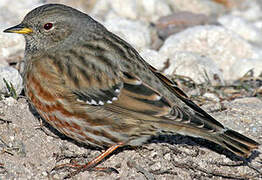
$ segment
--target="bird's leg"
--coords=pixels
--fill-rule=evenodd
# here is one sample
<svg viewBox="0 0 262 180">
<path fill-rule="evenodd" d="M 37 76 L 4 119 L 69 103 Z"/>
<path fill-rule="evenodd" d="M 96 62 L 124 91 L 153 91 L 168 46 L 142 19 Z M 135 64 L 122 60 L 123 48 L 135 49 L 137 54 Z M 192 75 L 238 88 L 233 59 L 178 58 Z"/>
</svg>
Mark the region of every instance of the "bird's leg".
<svg viewBox="0 0 262 180">
<path fill-rule="evenodd" d="M 96 167 L 97 165 L 114 151 L 120 147 L 123 146 L 123 143 L 119 143 L 114 145 L 109 148 L 104 152 L 91 161 L 86 164 L 82 165 L 77 164 L 76 162 L 63 164 L 57 166 L 52 170 L 58 169 L 65 168 L 63 167 L 68 167 L 72 168 L 77 169 L 77 170 L 69 174 L 66 178 L 69 178 L 79 173 L 87 170 L 92 171 L 99 171 L 110 172 L 114 172 L 118 173 L 118 171 L 117 170 L 113 168 L 103 167 Z"/>
</svg>

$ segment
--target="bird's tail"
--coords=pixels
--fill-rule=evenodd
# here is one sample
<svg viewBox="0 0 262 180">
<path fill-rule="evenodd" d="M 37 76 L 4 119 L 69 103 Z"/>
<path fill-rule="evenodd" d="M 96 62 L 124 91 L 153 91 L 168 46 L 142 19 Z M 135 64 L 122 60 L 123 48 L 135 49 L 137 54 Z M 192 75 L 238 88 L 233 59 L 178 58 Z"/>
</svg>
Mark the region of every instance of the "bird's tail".
<svg viewBox="0 0 262 180">
<path fill-rule="evenodd" d="M 210 139 L 208 138 L 210 140 L 216 143 L 229 150 L 235 154 L 246 158 L 250 155 L 252 150 L 258 148 L 259 145 L 260 144 L 255 141 L 233 130 L 229 129 L 224 129 L 226 130 L 222 133 L 219 133 L 212 136 L 210 136 Z"/>
<path fill-rule="evenodd" d="M 161 123 L 160 125 L 160 129 L 166 130 L 170 132 L 174 132 L 179 134 L 191 136 L 196 137 L 203 138 L 216 143 L 229 150 L 235 154 L 239 156 L 247 158 L 251 153 L 252 149 L 257 149 L 260 144 L 253 140 L 233 130 L 225 128 L 219 128 L 216 130 L 212 131 L 202 128 L 190 125 L 185 125 L 173 123 L 169 124 Z"/>
<path fill-rule="evenodd" d="M 161 73 L 152 66 L 148 65 L 149 69 L 158 77 L 166 88 L 167 88 L 179 99 L 187 106 L 181 108 L 179 107 L 173 107 L 173 110 L 171 114 L 169 112 L 168 116 L 169 118 L 164 120 L 160 120 L 157 127 L 161 130 L 168 131 L 184 135 L 187 135 L 204 138 L 214 142 L 220 145 L 238 155 L 244 157 L 248 157 L 253 149 L 256 149 L 259 145 L 258 143 L 251 139 L 235 131 L 226 128 L 220 123 L 198 106 L 194 102 L 190 100 L 185 93 L 176 86 L 176 84 L 171 81 Z M 192 109 L 194 113 L 192 114 L 188 109 Z"/>
</svg>

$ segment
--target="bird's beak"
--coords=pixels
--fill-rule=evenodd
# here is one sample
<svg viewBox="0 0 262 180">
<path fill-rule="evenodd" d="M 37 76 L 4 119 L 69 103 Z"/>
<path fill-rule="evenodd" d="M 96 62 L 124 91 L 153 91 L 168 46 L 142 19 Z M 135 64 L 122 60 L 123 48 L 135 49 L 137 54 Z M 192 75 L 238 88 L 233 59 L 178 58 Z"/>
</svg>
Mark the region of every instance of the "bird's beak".
<svg viewBox="0 0 262 180">
<path fill-rule="evenodd" d="M 14 26 L 3 31 L 3 32 L 8 33 L 14 33 L 25 34 L 29 34 L 33 32 L 34 31 L 30 28 L 23 26 L 25 25 L 20 24 L 15 26 Z"/>
</svg>

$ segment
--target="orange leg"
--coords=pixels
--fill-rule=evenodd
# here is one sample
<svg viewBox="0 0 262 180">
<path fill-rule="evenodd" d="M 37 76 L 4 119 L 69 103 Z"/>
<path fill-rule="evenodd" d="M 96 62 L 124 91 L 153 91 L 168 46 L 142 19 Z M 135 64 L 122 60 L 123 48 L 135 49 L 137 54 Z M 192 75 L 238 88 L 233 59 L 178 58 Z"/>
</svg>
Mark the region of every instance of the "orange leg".
<svg viewBox="0 0 262 180">
<path fill-rule="evenodd" d="M 57 169 L 59 169 L 65 167 L 67 167 L 76 168 L 77 170 L 69 174 L 69 176 L 67 178 L 71 177 L 81 172 L 81 171 L 92 170 L 97 170 L 109 172 L 116 171 L 115 169 L 111 168 L 96 167 L 99 163 L 114 151 L 118 148 L 124 145 L 122 144 L 124 143 L 119 143 L 114 145 L 109 148 L 104 152 L 91 161 L 86 164 L 82 165 L 81 165 L 74 163 L 62 164 L 57 166 L 52 170 Z"/>
</svg>

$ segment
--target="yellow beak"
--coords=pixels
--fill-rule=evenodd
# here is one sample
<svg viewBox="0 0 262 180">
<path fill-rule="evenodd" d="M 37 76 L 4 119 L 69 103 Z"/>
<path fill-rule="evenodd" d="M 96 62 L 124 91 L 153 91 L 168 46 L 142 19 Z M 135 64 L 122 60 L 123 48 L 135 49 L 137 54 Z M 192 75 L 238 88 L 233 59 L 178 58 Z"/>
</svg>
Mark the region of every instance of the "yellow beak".
<svg viewBox="0 0 262 180">
<path fill-rule="evenodd" d="M 24 27 L 24 26 L 20 24 L 18 25 L 17 25 L 13 27 L 7 29 L 2 32 L 9 33 L 14 33 L 25 34 L 29 34 L 33 32 L 34 31 L 30 28 Z"/>
</svg>

